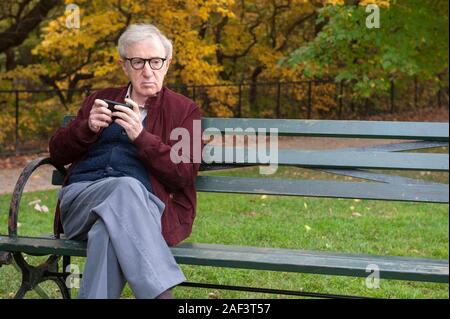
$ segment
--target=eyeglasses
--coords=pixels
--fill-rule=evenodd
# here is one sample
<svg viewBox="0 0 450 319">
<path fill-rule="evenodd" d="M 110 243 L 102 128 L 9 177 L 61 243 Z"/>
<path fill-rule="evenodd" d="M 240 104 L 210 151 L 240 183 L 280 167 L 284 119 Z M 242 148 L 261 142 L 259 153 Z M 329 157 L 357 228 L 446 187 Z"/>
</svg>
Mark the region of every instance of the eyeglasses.
<svg viewBox="0 0 450 319">
<path fill-rule="evenodd" d="M 147 61 L 149 65 L 152 70 L 159 70 L 163 67 L 164 63 L 167 59 L 165 58 L 153 58 L 147 59 L 136 57 L 132 58 L 126 58 L 124 59 L 130 61 L 130 64 L 133 69 L 138 70 L 142 70 L 144 67 Z"/>
</svg>

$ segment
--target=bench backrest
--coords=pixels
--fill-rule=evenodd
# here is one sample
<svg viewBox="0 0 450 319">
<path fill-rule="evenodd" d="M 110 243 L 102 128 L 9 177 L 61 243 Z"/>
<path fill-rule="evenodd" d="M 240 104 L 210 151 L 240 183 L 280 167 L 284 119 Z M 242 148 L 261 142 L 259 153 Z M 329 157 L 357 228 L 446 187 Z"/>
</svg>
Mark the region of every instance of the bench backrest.
<svg viewBox="0 0 450 319">
<path fill-rule="evenodd" d="M 445 203 L 449 202 L 449 185 L 389 174 L 383 171 L 414 170 L 444 172 L 448 173 L 449 167 L 448 145 L 449 137 L 449 123 L 366 121 L 295 120 L 258 119 L 204 118 L 202 121 L 202 130 L 223 134 L 246 135 L 253 130 L 265 129 L 267 133 L 276 129 L 278 136 L 301 136 L 329 138 L 376 139 L 391 140 L 385 143 L 372 146 L 341 148 L 321 151 L 279 148 L 278 153 L 278 165 L 316 169 L 328 173 L 349 176 L 362 180 L 357 182 L 326 180 L 284 179 L 273 178 L 269 175 L 258 178 L 227 176 L 209 176 L 203 173 L 197 179 L 197 190 L 210 192 L 260 194 L 347 198 L 373 199 Z M 201 171 L 235 168 L 243 166 L 267 164 L 245 153 L 245 164 L 237 163 L 235 158 L 230 162 L 202 164 Z M 442 147 L 445 153 L 418 152 L 418 150 Z M 61 185 L 61 176 L 56 170 L 53 177 L 53 184 Z M 73 116 L 66 116 L 63 125 L 69 123 Z M 241 132 L 235 128 L 241 128 Z M 235 147 L 235 151 L 241 146 Z"/>
</svg>

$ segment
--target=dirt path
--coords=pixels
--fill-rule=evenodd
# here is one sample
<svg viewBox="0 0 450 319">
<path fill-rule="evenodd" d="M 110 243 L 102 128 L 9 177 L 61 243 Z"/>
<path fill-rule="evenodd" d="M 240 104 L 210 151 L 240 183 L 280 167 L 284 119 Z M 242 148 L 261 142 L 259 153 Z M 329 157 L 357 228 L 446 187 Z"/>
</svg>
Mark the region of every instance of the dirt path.
<svg viewBox="0 0 450 319">
<path fill-rule="evenodd" d="M 41 153 L 30 155 L 15 156 L 4 158 L 0 158 L 0 194 L 11 193 L 13 192 L 15 185 L 24 167 L 31 161 L 39 157 L 48 156 L 48 153 Z M 48 164 L 37 169 L 32 175 L 25 187 L 25 191 L 45 190 L 46 189 L 57 188 L 51 184 L 51 179 L 53 168 Z"/>
<path fill-rule="evenodd" d="M 57 188 L 57 186 L 51 185 L 51 180 L 53 168 L 47 165 L 47 166 L 42 167 L 35 171 L 28 182 L 25 187 L 25 192 L 31 191 L 42 190 Z M 12 193 L 19 176 L 23 168 L 11 168 L 7 169 L 0 169 L 0 194 Z"/>
</svg>

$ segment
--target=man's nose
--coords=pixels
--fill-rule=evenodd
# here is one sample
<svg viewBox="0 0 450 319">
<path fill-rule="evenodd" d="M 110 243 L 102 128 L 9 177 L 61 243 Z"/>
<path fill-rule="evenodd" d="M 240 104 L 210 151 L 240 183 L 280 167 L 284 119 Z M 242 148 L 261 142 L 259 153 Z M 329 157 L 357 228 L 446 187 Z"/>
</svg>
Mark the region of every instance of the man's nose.
<svg viewBox="0 0 450 319">
<path fill-rule="evenodd" d="M 143 75 L 147 77 L 151 76 L 153 74 L 153 70 L 151 68 L 149 63 L 151 62 L 147 61 L 146 62 L 144 65 L 143 71 Z"/>
</svg>

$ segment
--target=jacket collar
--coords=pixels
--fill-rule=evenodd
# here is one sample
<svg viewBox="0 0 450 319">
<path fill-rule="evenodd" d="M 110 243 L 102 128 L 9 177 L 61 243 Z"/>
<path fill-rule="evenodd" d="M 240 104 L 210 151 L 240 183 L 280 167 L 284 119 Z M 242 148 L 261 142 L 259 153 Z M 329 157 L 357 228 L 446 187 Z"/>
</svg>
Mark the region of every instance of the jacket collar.
<svg viewBox="0 0 450 319">
<path fill-rule="evenodd" d="M 144 106 L 147 109 L 153 109 L 157 108 L 161 104 L 162 98 L 165 92 L 166 88 L 164 85 L 161 90 L 155 94 L 155 95 L 148 98 L 147 99 Z M 125 98 L 131 98 L 132 88 L 133 90 L 132 85 L 130 81 L 127 85 L 126 90 Z"/>
</svg>

